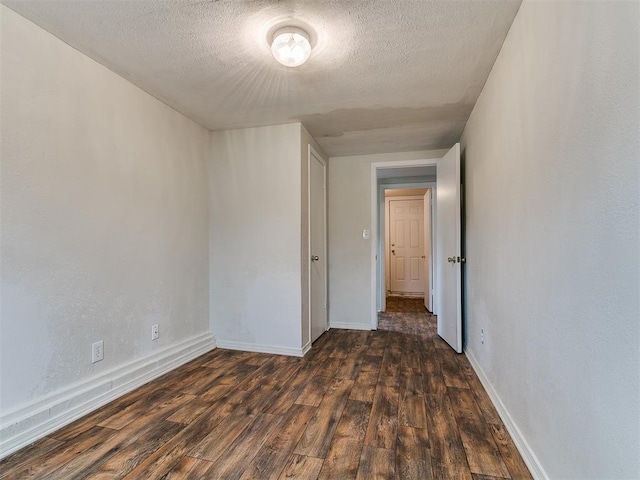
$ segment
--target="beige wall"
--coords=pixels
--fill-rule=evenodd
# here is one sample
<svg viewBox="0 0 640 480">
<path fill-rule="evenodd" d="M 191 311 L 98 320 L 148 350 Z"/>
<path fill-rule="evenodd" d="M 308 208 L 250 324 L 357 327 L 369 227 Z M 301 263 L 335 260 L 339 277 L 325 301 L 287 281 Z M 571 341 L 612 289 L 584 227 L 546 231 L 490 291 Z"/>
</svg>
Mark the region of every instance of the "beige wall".
<svg viewBox="0 0 640 480">
<path fill-rule="evenodd" d="M 362 240 L 362 230 L 366 229 L 371 231 L 376 226 L 371 224 L 371 163 L 418 160 L 440 158 L 447 150 L 424 151 L 342 157 L 330 157 L 329 162 L 328 191 L 329 203 L 329 317 L 331 327 L 370 329 L 372 316 L 371 279 L 371 263 L 372 257 L 371 240 Z"/>
<path fill-rule="evenodd" d="M 530 448 L 529 460 L 538 476 L 559 479 L 640 479 L 640 218 L 640 134 L 640 4 L 636 2 L 546 2 L 524 1 L 465 130 L 462 142 L 466 157 L 468 353 L 506 414 L 516 440 Z M 480 340 L 480 329 L 484 329 L 484 345 Z"/>
<path fill-rule="evenodd" d="M 209 338 L 208 349 L 213 346 L 208 324 L 208 221 L 207 166 L 208 132 L 136 87 L 8 9 L 0 5 L 1 59 L 1 223 L 0 416 L 1 450 L 9 449 L 92 408 L 180 361 L 179 352 L 194 351 L 189 340 L 200 335 Z M 91 343 L 104 340 L 104 361 L 91 364 Z M 160 339 L 151 342 L 151 324 L 159 324 Z"/>
</svg>

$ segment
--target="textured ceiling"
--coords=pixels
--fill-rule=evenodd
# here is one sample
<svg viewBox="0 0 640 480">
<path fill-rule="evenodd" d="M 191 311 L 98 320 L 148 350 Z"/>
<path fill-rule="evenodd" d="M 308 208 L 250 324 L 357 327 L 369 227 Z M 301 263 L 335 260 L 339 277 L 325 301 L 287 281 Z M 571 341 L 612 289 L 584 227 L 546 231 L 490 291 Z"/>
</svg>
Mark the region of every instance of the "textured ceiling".
<svg viewBox="0 0 640 480">
<path fill-rule="evenodd" d="M 520 4 L 520 0 L 191 0 L 0 0 L 1 2 L 210 130 L 218 130 L 301 121 L 330 156 L 446 148 L 458 140 Z M 281 66 L 271 57 L 266 37 L 277 27 L 290 23 L 307 28 L 315 45 L 309 62 L 296 70 Z"/>
</svg>

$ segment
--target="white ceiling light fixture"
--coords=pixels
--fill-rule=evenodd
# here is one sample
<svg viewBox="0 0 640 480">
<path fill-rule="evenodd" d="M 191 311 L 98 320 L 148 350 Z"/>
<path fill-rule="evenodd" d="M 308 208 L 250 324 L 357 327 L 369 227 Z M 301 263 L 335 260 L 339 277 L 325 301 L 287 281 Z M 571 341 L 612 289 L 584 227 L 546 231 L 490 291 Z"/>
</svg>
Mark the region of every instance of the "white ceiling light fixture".
<svg viewBox="0 0 640 480">
<path fill-rule="evenodd" d="M 276 60 L 283 65 L 289 67 L 296 67 L 301 65 L 307 61 L 311 53 L 311 45 L 309 35 L 302 28 L 288 26 L 278 29 L 273 35 L 271 49 L 273 55 Z"/>
</svg>

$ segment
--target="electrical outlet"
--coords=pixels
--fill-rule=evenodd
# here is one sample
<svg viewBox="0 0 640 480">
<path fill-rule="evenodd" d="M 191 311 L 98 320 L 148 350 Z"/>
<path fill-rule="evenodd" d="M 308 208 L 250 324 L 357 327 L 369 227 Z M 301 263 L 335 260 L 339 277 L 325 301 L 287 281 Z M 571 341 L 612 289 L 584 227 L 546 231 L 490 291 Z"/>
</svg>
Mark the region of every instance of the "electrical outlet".
<svg viewBox="0 0 640 480">
<path fill-rule="evenodd" d="M 484 329 L 481 329 L 481 344 L 484 344 Z"/>
<path fill-rule="evenodd" d="M 159 325 L 157 324 L 153 324 L 152 327 L 151 340 L 153 341 L 158 339 L 159 337 Z"/>
<path fill-rule="evenodd" d="M 99 341 L 92 344 L 92 363 L 95 363 L 100 361 L 103 360 L 104 356 L 104 343 L 103 341 Z"/>
</svg>

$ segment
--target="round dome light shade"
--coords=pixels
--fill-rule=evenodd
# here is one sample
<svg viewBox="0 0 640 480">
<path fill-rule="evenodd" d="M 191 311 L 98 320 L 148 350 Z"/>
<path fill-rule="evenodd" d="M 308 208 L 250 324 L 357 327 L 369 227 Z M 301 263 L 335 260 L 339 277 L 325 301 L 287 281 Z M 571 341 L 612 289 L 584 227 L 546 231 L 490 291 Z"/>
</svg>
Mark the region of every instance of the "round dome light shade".
<svg viewBox="0 0 640 480">
<path fill-rule="evenodd" d="M 276 31 L 273 36 L 273 40 L 271 46 L 271 50 L 274 57 L 281 64 L 288 67 L 296 67 L 301 65 L 307 61 L 311 53 L 311 46 L 308 34 L 302 29 L 295 27 L 285 27 Z"/>
</svg>

